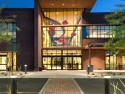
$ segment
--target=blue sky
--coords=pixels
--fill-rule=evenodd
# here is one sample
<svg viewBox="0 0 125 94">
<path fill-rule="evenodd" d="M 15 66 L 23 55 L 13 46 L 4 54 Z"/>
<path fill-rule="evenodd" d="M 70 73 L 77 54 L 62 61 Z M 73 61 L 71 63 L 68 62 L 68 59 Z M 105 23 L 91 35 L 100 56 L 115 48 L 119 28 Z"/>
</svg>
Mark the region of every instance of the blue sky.
<svg viewBox="0 0 125 94">
<path fill-rule="evenodd" d="M 97 0 L 97 1 L 94 6 L 92 10 L 90 11 L 93 12 L 111 12 L 115 7 L 114 6 L 118 3 L 123 3 L 123 1 L 121 0 Z M 8 2 L 8 5 L 7 3 L 6 8 L 34 8 L 34 0 L 0 0 L 0 4 L 1 6 L 3 2 L 4 3 Z"/>
<path fill-rule="evenodd" d="M 92 10 L 90 11 L 93 12 L 109 12 L 113 11 L 114 8 L 115 10 L 115 6 L 116 4 L 120 4 L 123 3 L 121 4 L 125 3 L 125 1 L 121 0 L 97 0 L 97 1 L 94 6 Z"/>
</svg>

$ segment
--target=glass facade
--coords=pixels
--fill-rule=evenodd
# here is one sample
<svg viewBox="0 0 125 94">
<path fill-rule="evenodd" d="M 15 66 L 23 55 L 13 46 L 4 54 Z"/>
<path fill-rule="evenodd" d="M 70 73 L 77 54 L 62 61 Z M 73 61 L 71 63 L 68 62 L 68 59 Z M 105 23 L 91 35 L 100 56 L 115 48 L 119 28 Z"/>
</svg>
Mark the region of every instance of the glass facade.
<svg viewBox="0 0 125 94">
<path fill-rule="evenodd" d="M 81 33 L 82 30 L 81 26 L 79 26 L 77 25 L 82 23 L 82 15 L 83 9 L 43 9 L 43 19 L 42 23 L 43 27 L 42 28 L 43 41 L 42 45 L 43 43 L 43 48 L 47 48 L 64 47 L 81 47 L 81 42 L 82 38 Z M 68 26 L 69 25 L 71 26 Z"/>
<path fill-rule="evenodd" d="M 44 68 L 44 69 L 53 70 L 69 70 L 82 69 L 81 56 L 82 58 L 81 50 L 78 50 L 78 48 L 82 46 L 82 27 L 77 25 L 83 24 L 82 23 L 82 15 L 83 9 L 42 9 L 43 11 L 42 28 L 42 48 L 65 48 L 69 47 L 73 48 L 78 47 L 74 50 L 62 50 L 64 49 L 56 50 L 42 50 L 42 60 Z"/>
<path fill-rule="evenodd" d="M 8 23 L 4 24 L 0 24 L 0 34 L 2 34 L 3 37 L 3 34 L 1 33 L 5 33 L 5 32 L 9 35 L 13 35 L 12 42 L 9 44 L 7 46 L 4 51 L 3 49 L 0 53 L 0 70 L 7 70 L 8 66 L 11 70 L 16 70 L 16 24 L 14 23 Z"/>
<path fill-rule="evenodd" d="M 81 33 L 81 27 L 54 27 L 55 29 L 54 31 L 52 30 L 53 31 L 46 29 L 51 27 L 44 27 L 43 30 L 43 48 L 48 48 L 63 47 L 81 47 L 82 40 Z M 62 28 L 65 29 L 63 32 Z M 74 29 L 74 30 L 71 29 L 75 28 Z"/>
<path fill-rule="evenodd" d="M 110 30 L 112 29 L 120 27 L 118 26 L 83 26 L 82 29 L 83 34 L 82 32 L 83 36 L 82 34 L 83 38 L 110 38 L 114 36 L 114 32 Z M 110 31 L 110 34 L 107 34 L 108 31 Z"/>
<path fill-rule="evenodd" d="M 108 70 L 120 70 L 125 69 L 125 56 L 121 54 L 117 55 L 115 55 L 115 52 L 107 51 L 105 51 L 105 69 Z"/>
</svg>

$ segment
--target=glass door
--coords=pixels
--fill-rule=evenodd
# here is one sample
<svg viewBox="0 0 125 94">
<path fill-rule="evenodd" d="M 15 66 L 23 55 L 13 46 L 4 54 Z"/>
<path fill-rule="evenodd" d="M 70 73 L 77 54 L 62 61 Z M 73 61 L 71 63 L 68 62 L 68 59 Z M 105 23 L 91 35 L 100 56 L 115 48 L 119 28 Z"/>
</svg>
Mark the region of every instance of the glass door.
<svg viewBox="0 0 125 94">
<path fill-rule="evenodd" d="M 61 70 L 61 57 L 51 57 L 51 63 L 52 61 L 51 65 L 52 67 L 50 68 L 54 69 Z"/>
<path fill-rule="evenodd" d="M 61 70 L 62 63 L 61 62 L 61 57 L 43 57 L 43 64 L 45 71 L 46 69 L 49 70 Z"/>
<path fill-rule="evenodd" d="M 81 62 L 81 57 L 73 57 L 68 56 L 66 57 L 67 56 L 63 57 L 59 56 L 61 57 L 56 56 L 53 56 L 49 57 L 43 57 L 43 63 L 44 69 L 51 70 L 72 70 L 81 69 L 81 65 L 82 67 Z"/>
<path fill-rule="evenodd" d="M 109 56 L 106 56 L 105 59 L 105 68 L 106 70 L 110 70 L 110 63 Z"/>
<path fill-rule="evenodd" d="M 81 69 L 81 57 L 63 57 L 63 69 L 65 69 L 72 70 Z"/>
<path fill-rule="evenodd" d="M 73 57 L 73 69 L 77 69 L 75 70 L 80 69 L 81 69 L 81 57 Z"/>
<path fill-rule="evenodd" d="M 105 61 L 105 69 L 108 70 L 116 70 L 117 69 L 116 60 L 116 56 L 106 56 L 105 59 L 106 63 Z"/>
<path fill-rule="evenodd" d="M 73 62 L 73 57 L 63 57 L 63 69 L 65 69 L 72 70 Z"/>
</svg>

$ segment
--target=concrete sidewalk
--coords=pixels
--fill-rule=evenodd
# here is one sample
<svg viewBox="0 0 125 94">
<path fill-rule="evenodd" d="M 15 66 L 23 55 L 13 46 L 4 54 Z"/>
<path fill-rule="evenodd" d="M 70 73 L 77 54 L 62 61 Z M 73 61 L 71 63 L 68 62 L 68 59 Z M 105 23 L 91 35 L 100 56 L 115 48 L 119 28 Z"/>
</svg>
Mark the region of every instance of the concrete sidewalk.
<svg viewBox="0 0 125 94">
<path fill-rule="evenodd" d="M 102 76 L 94 76 L 97 74 L 103 73 L 102 74 L 108 73 L 113 74 L 113 73 L 118 74 L 122 73 L 124 75 L 114 75 L 116 76 L 110 75 L 113 77 L 118 77 L 125 78 L 125 70 L 95 70 L 88 75 L 89 74 L 85 71 L 87 70 L 45 70 L 41 71 L 30 71 L 30 72 L 28 71 L 26 75 L 25 72 L 22 72 L 23 75 L 19 75 L 20 72 L 13 72 L 14 75 L 17 75 L 18 78 L 82 78 L 97 77 L 104 77 Z M 5 75 L 7 76 L 3 75 L 0 75 L 0 78 L 10 78 L 11 75 Z M 91 74 L 95 74 L 95 75 L 91 75 Z"/>
<path fill-rule="evenodd" d="M 119 77 L 124 78 L 125 76 L 125 71 L 125 70 L 94 70 L 94 71 L 89 73 L 89 76 L 88 73 L 85 71 L 87 70 L 45 70 L 41 71 L 33 72 L 29 72 L 23 77 L 26 78 L 85 78 L 94 77 L 94 76 L 90 74 L 98 74 L 103 73 L 101 74 L 110 73 L 111 74 L 115 73 L 116 74 L 120 74 L 120 73 L 124 74 L 124 75 L 117 75 L 113 76 L 113 74 L 112 77 Z M 102 76 L 97 76 L 100 77 L 104 77 Z"/>
</svg>

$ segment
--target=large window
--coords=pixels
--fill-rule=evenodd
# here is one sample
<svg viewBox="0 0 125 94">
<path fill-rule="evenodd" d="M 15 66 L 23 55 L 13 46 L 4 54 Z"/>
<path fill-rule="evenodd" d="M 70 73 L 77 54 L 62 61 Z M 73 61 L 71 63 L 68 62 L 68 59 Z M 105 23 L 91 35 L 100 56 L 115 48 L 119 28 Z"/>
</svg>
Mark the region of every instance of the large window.
<svg viewBox="0 0 125 94">
<path fill-rule="evenodd" d="M 7 45 L 7 47 L 3 49 L 5 49 L 5 51 L 16 51 L 16 24 L 14 23 L 7 23 L 5 24 L 0 24 L 0 36 L 4 36 L 4 34 L 8 33 L 6 34 L 11 35 L 13 35 L 12 43 Z M 1 34 L 2 34 L 3 35 L 1 35 Z"/>
<path fill-rule="evenodd" d="M 63 25 L 65 24 L 61 22 L 66 21 L 68 22 L 67 25 L 75 25 L 81 23 L 83 9 L 78 9 L 80 8 L 76 9 L 42 9 L 43 11 L 43 16 L 42 25 L 46 26 L 47 25 Z"/>
<path fill-rule="evenodd" d="M 107 32 L 114 28 L 118 28 L 120 26 L 83 26 L 82 29 L 83 34 L 83 38 L 109 38 L 113 37 L 113 33 L 112 32 L 109 34 L 107 34 Z"/>
<path fill-rule="evenodd" d="M 49 28 L 53 28 L 51 27 L 44 27 L 43 30 L 43 48 L 47 48 L 60 47 L 81 47 L 82 40 L 81 33 L 81 27 L 55 27 L 54 26 L 55 30 L 48 30 Z"/>
<path fill-rule="evenodd" d="M 77 25 L 82 23 L 82 15 L 83 9 L 43 9 L 43 17 L 42 26 L 43 24 L 42 29 L 43 41 L 42 45 L 43 43 L 43 48 L 47 48 L 60 47 L 81 47 L 81 31 L 82 27 Z"/>
</svg>

